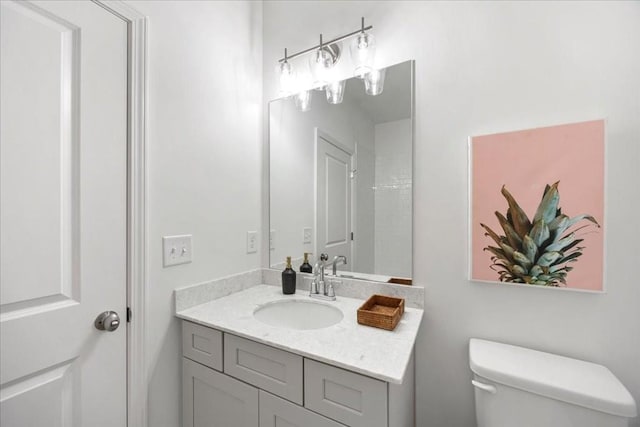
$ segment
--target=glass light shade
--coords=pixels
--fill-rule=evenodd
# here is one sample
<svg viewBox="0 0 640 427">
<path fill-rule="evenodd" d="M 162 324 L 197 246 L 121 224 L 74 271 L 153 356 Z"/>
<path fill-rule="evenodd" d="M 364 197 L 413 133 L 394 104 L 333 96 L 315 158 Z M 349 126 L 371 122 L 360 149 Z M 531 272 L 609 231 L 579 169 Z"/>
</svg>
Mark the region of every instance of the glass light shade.
<svg viewBox="0 0 640 427">
<path fill-rule="evenodd" d="M 327 83 L 330 71 L 333 66 L 333 60 L 329 52 L 322 49 L 319 49 L 311 55 L 309 63 L 310 69 L 313 79 L 313 84 L 314 88 L 321 89 L 325 87 Z"/>
<path fill-rule="evenodd" d="M 327 100 L 329 104 L 338 104 L 342 103 L 344 95 L 345 85 L 346 81 L 337 81 L 327 84 L 326 89 L 326 94 Z"/>
<path fill-rule="evenodd" d="M 291 64 L 285 61 L 278 65 L 278 69 L 280 88 L 280 96 L 289 96 L 293 93 L 295 85 L 295 74 Z"/>
<path fill-rule="evenodd" d="M 373 62 L 375 55 L 375 37 L 371 34 L 362 32 L 353 39 L 350 47 L 350 51 L 353 63 L 355 64 L 354 75 L 359 78 L 364 78 L 373 68 Z"/>
<path fill-rule="evenodd" d="M 310 110 L 311 104 L 312 94 L 312 90 L 306 90 L 298 93 L 295 97 L 295 104 L 298 109 L 303 112 L 306 112 Z"/>
<path fill-rule="evenodd" d="M 380 94 L 383 92 L 386 69 L 382 69 L 380 70 L 373 70 L 366 75 L 364 80 L 365 82 L 365 90 L 366 94 L 375 96 Z"/>
</svg>

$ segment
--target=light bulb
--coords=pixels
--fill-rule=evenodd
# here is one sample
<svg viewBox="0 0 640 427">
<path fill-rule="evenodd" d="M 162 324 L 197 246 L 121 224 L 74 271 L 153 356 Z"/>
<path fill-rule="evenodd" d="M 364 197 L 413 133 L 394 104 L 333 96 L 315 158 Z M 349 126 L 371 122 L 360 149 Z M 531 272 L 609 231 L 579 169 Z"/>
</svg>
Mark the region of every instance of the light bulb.
<svg viewBox="0 0 640 427">
<path fill-rule="evenodd" d="M 343 101 L 345 85 L 345 81 L 343 80 L 341 81 L 335 81 L 327 84 L 326 89 L 326 93 L 327 101 L 331 104 L 339 104 Z"/>
<path fill-rule="evenodd" d="M 309 111 L 311 106 L 312 92 L 311 90 L 305 90 L 298 93 L 295 97 L 295 104 L 298 109 L 303 112 Z"/>
<path fill-rule="evenodd" d="M 383 92 L 386 69 L 382 69 L 380 70 L 373 70 L 365 76 L 365 90 L 366 94 L 375 96 L 380 94 Z"/>
<path fill-rule="evenodd" d="M 293 92 L 295 84 L 295 74 L 291 65 L 286 59 L 284 62 L 280 63 L 278 68 L 280 88 L 280 96 L 290 96 Z"/>
<path fill-rule="evenodd" d="M 329 52 L 321 48 L 314 52 L 310 59 L 310 68 L 313 79 L 313 87 L 320 90 L 326 86 L 330 70 L 333 66 L 333 60 Z"/>
<path fill-rule="evenodd" d="M 350 49 L 352 60 L 355 66 L 354 75 L 359 78 L 364 78 L 366 74 L 372 70 L 373 62 L 375 55 L 375 39 L 373 35 L 365 32 L 360 32 L 353 40 L 351 44 Z"/>
</svg>

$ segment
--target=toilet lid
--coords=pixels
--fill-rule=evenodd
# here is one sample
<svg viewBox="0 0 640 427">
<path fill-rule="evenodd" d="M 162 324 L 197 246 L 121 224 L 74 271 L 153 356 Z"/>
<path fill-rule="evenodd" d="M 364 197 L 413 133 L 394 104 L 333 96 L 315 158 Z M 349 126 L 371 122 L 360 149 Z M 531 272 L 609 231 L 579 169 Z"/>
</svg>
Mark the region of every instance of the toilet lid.
<svg viewBox="0 0 640 427">
<path fill-rule="evenodd" d="M 470 366 L 474 373 L 495 382 L 554 399 L 578 405 L 609 414 L 631 418 L 635 417 L 637 413 L 635 401 L 623 384 L 605 367 L 597 364 L 515 346 L 478 339 L 471 339 L 469 348 Z"/>
</svg>

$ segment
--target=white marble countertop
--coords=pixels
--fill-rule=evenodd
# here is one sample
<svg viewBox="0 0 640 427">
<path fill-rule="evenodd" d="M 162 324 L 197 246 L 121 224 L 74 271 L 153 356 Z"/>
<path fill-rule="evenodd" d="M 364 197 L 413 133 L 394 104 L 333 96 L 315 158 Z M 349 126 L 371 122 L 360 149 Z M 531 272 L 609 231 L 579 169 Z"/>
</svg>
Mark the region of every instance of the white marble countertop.
<svg viewBox="0 0 640 427">
<path fill-rule="evenodd" d="M 402 382 L 406 368 L 411 356 L 423 313 L 420 309 L 406 308 L 403 317 L 393 332 L 357 324 L 357 309 L 363 304 L 362 300 L 337 296 L 337 301 L 325 302 L 342 310 L 344 317 L 340 322 L 327 328 L 310 330 L 300 330 L 270 326 L 259 321 L 253 317 L 253 312 L 260 306 L 273 301 L 285 299 L 297 299 L 307 301 L 316 301 L 309 298 L 307 291 L 299 291 L 294 295 L 283 295 L 279 286 L 259 285 L 224 297 L 177 312 L 176 317 L 269 345 L 313 359 L 389 382 L 398 384 Z"/>
</svg>

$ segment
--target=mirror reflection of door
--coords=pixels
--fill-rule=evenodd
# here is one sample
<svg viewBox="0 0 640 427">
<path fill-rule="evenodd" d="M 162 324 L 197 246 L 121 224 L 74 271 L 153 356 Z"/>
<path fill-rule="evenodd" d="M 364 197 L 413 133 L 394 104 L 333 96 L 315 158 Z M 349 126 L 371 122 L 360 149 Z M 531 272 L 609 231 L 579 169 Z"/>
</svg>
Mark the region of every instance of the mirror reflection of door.
<svg viewBox="0 0 640 427">
<path fill-rule="evenodd" d="M 351 211 L 352 207 L 351 188 L 351 154 L 344 149 L 339 147 L 337 141 L 330 142 L 331 138 L 318 131 L 316 142 L 317 153 L 316 180 L 316 240 L 315 254 L 327 253 L 330 262 L 336 256 L 342 255 L 347 257 L 347 265 L 341 265 L 338 269 L 349 270 L 348 266 L 353 258 L 351 248 Z"/>
</svg>

